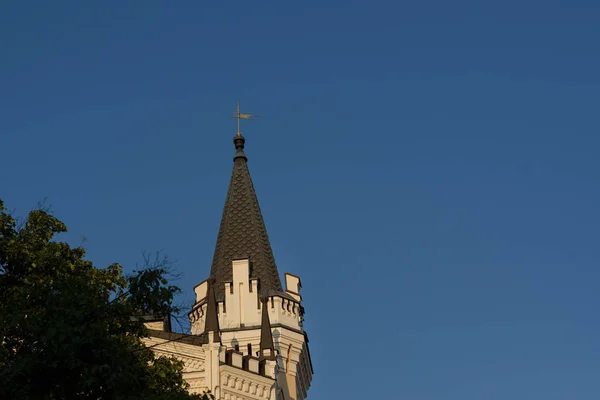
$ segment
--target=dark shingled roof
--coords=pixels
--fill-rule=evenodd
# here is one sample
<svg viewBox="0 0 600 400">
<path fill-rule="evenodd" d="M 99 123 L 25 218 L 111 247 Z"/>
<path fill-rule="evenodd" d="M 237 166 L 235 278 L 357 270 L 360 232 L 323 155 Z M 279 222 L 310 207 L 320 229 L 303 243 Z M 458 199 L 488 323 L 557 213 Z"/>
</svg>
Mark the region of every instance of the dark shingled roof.
<svg viewBox="0 0 600 400">
<path fill-rule="evenodd" d="M 233 138 L 236 149 L 236 153 L 234 157 L 234 165 L 217 239 L 211 270 L 210 277 L 216 281 L 214 289 L 216 296 L 219 301 L 224 298 L 224 282 L 232 282 L 232 260 L 250 258 L 250 278 L 259 280 L 261 298 L 264 296 L 282 293 L 282 287 L 264 222 L 254 188 L 247 165 L 247 158 L 243 152 L 245 141 L 244 137 L 240 135 Z"/>
<path fill-rule="evenodd" d="M 207 291 L 207 305 L 205 326 L 204 333 L 208 340 L 208 333 L 213 331 L 214 335 L 215 341 L 220 342 L 220 333 L 218 317 L 218 312 L 217 305 L 214 292 L 214 281 L 210 278 L 207 283 L 208 286 Z"/>
<path fill-rule="evenodd" d="M 179 342 L 194 345 L 201 346 L 206 343 L 206 339 L 204 336 L 183 334 L 179 333 L 161 331 L 148 329 L 148 335 L 151 337 L 160 338 L 170 342 Z"/>
<path fill-rule="evenodd" d="M 269 357 L 274 357 L 274 344 L 272 334 L 270 321 L 268 313 L 268 299 L 264 298 L 262 301 L 262 320 L 261 325 L 260 348 L 260 354 L 264 357 L 267 353 Z"/>
</svg>

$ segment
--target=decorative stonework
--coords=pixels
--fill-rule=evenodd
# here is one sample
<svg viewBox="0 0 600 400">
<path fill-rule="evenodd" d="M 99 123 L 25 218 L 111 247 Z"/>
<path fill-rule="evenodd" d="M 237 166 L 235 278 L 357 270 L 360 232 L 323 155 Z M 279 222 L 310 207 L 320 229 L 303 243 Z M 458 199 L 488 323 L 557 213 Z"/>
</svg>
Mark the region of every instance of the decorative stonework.
<svg viewBox="0 0 600 400">
<path fill-rule="evenodd" d="M 275 380 L 266 377 L 254 376 L 246 371 L 235 370 L 229 366 L 223 370 L 221 377 L 221 392 L 224 398 L 236 399 L 245 400 L 275 400 L 274 396 L 276 385 Z"/>
<path fill-rule="evenodd" d="M 183 362 L 184 364 L 183 372 L 191 372 L 204 371 L 205 361 L 201 359 L 186 356 L 161 350 L 154 350 L 154 352 L 157 356 L 174 357 Z"/>
<path fill-rule="evenodd" d="M 157 356 L 174 357 L 184 362 L 184 372 L 191 372 L 204 371 L 205 365 L 205 358 L 204 349 L 200 346 L 194 345 L 153 337 L 143 338 L 145 344 L 151 348 Z"/>
<path fill-rule="evenodd" d="M 206 387 L 204 379 L 200 379 L 192 380 L 188 379 L 187 381 L 190 386 L 189 388 L 189 392 L 192 393 L 199 394 L 203 394 L 207 392 L 208 388 Z"/>
</svg>

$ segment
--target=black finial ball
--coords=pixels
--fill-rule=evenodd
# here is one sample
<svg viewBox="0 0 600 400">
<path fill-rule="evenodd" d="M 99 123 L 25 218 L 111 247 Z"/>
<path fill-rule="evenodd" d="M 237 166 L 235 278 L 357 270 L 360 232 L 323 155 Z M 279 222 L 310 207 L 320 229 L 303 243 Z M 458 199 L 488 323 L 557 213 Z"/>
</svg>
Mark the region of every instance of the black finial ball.
<svg viewBox="0 0 600 400">
<path fill-rule="evenodd" d="M 234 135 L 233 141 L 236 148 L 236 149 L 240 150 L 244 148 L 245 140 L 245 138 L 244 137 L 240 135 L 236 135 L 235 137 Z"/>
</svg>

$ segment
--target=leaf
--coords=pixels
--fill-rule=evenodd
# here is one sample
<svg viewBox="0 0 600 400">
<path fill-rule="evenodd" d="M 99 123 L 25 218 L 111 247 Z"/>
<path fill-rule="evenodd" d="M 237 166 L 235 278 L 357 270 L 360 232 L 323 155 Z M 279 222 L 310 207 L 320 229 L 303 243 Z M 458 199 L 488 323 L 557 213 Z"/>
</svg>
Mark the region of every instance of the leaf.
<svg viewBox="0 0 600 400">
<path fill-rule="evenodd" d="M 141 310 L 163 313 L 170 313 L 173 296 L 180 289 L 169 285 L 165 268 L 141 268 L 133 276 L 125 277 L 121 265 L 114 263 L 104 269 L 98 268 L 89 260 L 84 259 L 86 251 L 80 247 L 72 248 L 66 243 L 53 240 L 56 234 L 67 231 L 67 226 L 44 209 L 31 211 L 22 227 L 18 228 L 13 217 L 4 209 L 4 203 L 0 198 L 0 338 L 0 399 L 23 399 L 107 398 L 116 399 L 197 399 L 201 397 L 188 395 L 182 373 L 183 365 L 178 360 L 163 358 L 154 359 L 153 353 L 142 344 L 141 337 L 145 331 L 143 324 L 130 317 Z"/>
</svg>

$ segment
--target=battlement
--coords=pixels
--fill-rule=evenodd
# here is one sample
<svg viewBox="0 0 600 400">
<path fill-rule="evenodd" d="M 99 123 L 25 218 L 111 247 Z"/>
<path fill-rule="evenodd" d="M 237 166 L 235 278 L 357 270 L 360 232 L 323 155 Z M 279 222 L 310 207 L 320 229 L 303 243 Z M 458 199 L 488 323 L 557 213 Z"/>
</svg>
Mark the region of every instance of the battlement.
<svg viewBox="0 0 600 400">
<path fill-rule="evenodd" d="M 254 376 L 264 379 L 276 379 L 278 387 L 286 393 L 296 393 L 297 400 L 305 399 L 313 374 L 306 336 L 302 329 L 304 310 L 301 304 L 302 298 L 300 293 L 302 286 L 300 277 L 289 273 L 285 273 L 285 292 L 270 292 L 264 303 L 259 294 L 260 281 L 250 278 L 251 264 L 249 259 L 232 260 L 232 282 L 221 282 L 223 290 L 221 298 L 217 298 L 217 309 L 222 350 L 219 354 L 219 362 L 223 379 L 222 394 L 226 396 L 247 396 L 251 393 L 268 397 L 274 393 L 267 391 L 267 385 L 254 388 L 250 384 Z M 204 281 L 195 287 L 196 302 L 189 314 L 192 335 L 198 335 L 204 333 L 207 316 L 208 281 Z M 263 307 L 266 307 L 273 336 L 273 344 L 276 354 L 275 358 L 261 357 L 261 332 Z"/>
<path fill-rule="evenodd" d="M 285 275 L 285 279 L 286 293 L 293 298 L 299 302 L 303 301 L 300 293 L 302 287 L 300 277 L 290 273 L 286 272 Z"/>
<path fill-rule="evenodd" d="M 275 369 L 276 361 L 273 361 L 249 355 L 245 355 L 241 352 L 232 349 L 228 349 L 220 354 L 220 362 L 238 369 L 240 369 L 274 379 L 275 379 Z"/>
<path fill-rule="evenodd" d="M 262 305 L 259 295 L 259 280 L 250 278 L 250 263 L 248 259 L 232 260 L 233 282 L 224 282 L 224 298 L 217 302 L 219 318 L 219 325 L 222 330 L 252 328 L 260 328 Z M 268 297 L 269 317 L 272 325 L 279 324 L 297 330 L 301 330 L 302 326 L 304 310 L 301 304 L 301 282 L 298 276 L 287 273 L 285 274 L 286 292 L 273 294 Z M 208 285 L 207 281 L 203 281 L 194 288 L 196 296 L 196 303 L 189 315 L 193 334 L 201 334 L 204 329 L 206 308 L 207 304 L 206 298 Z"/>
</svg>

